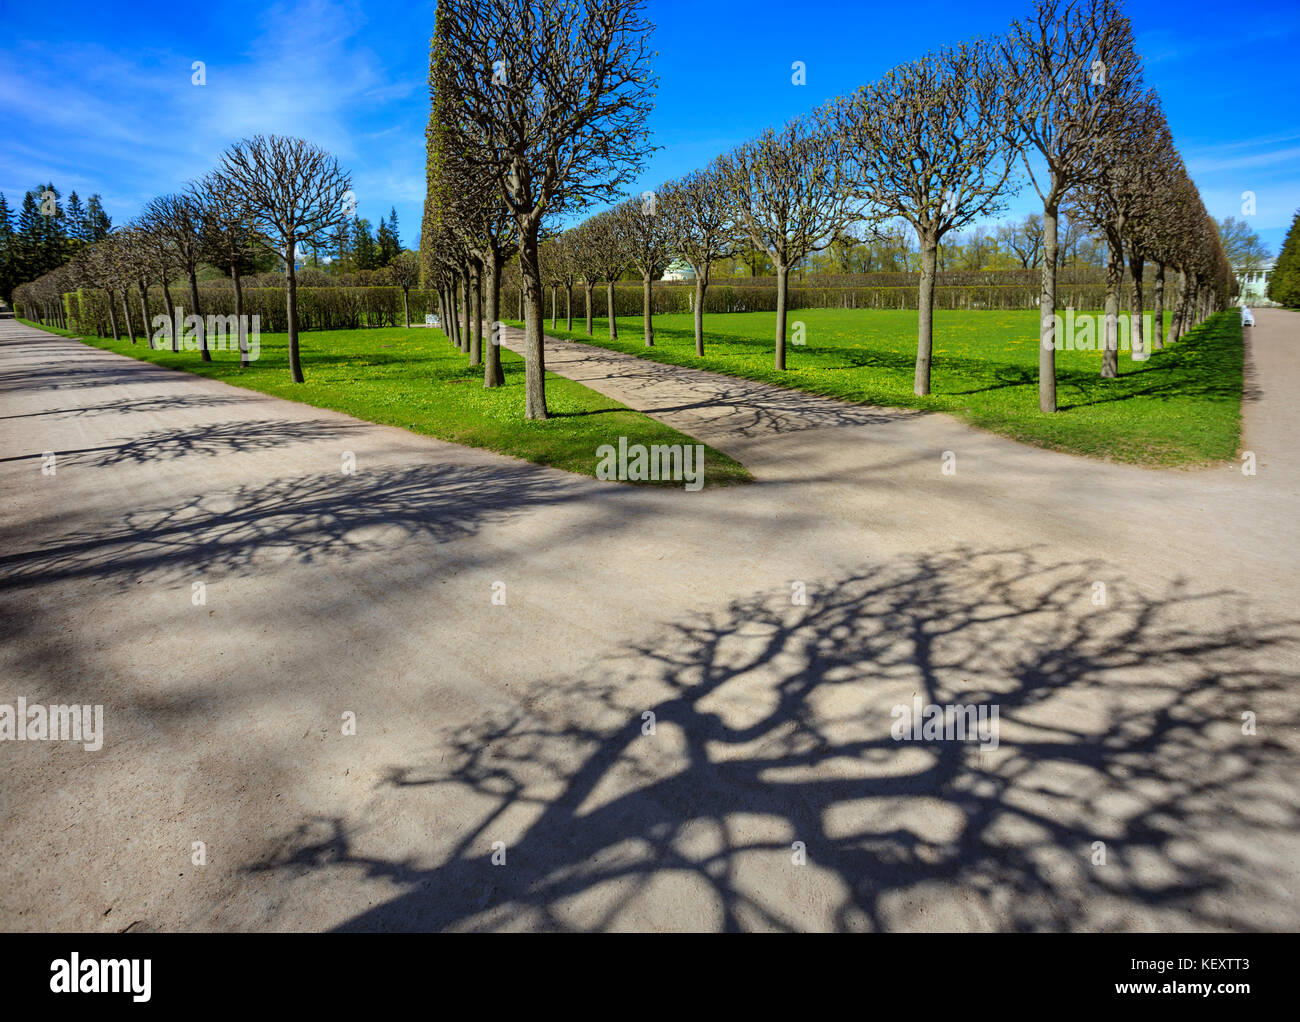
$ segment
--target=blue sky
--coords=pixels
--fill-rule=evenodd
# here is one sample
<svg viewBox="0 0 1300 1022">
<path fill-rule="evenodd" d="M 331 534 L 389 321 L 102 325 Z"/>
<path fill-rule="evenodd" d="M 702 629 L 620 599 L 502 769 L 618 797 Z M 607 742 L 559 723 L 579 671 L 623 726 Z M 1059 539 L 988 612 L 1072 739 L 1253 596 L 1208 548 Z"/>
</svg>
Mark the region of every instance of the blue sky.
<svg viewBox="0 0 1300 1022">
<path fill-rule="evenodd" d="M 24 190 L 50 179 L 64 191 L 99 192 L 116 223 L 133 217 L 145 201 L 206 172 L 227 143 L 258 131 L 301 135 L 333 151 L 352 172 L 360 214 L 375 223 L 395 206 L 406 246 L 416 244 L 423 196 L 423 130 L 427 112 L 427 50 L 434 3 L 292 1 L 277 3 L 72 2 L 51 7 L 3 1 L 6 49 L 0 71 L 0 188 L 14 205 Z M 934 47 L 1000 31 L 1031 8 L 1028 0 L 973 0 L 963 3 L 790 0 L 650 0 L 660 86 L 651 124 L 657 151 L 637 191 L 686 172 L 768 126 L 783 122 Z M 1281 0 L 1240 7 L 1190 0 L 1132 0 L 1127 4 L 1150 81 L 1161 95 L 1176 141 L 1213 215 L 1242 215 L 1242 192 L 1256 193 L 1253 226 L 1275 251 L 1300 200 L 1300 5 Z M 1038 199 L 1028 186 L 1013 201 L 1007 216 L 1029 212 Z M 791 63 L 806 63 L 807 85 L 791 85 Z M 205 61 L 207 85 L 192 85 L 192 62 Z"/>
</svg>

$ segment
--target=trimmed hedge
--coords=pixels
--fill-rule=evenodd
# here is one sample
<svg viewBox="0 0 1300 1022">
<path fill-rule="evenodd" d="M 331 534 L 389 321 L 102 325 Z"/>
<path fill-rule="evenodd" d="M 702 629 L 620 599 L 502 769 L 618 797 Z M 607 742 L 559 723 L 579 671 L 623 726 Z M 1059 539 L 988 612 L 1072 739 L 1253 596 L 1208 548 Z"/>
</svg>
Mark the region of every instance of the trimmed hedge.
<svg viewBox="0 0 1300 1022">
<path fill-rule="evenodd" d="M 363 327 L 390 327 L 404 325 L 403 295 L 399 287 L 298 288 L 298 321 L 300 330 L 356 329 Z M 111 333 L 107 296 L 104 291 L 85 289 L 66 295 L 70 329 L 77 332 Z M 257 316 L 259 329 L 266 332 L 283 332 L 287 330 L 286 292 L 281 288 L 243 288 L 243 311 L 246 316 Z M 226 316 L 235 314 L 234 288 L 218 286 L 199 287 L 202 315 Z M 411 289 L 409 298 L 412 323 L 422 323 L 426 313 L 437 310 L 436 292 Z M 165 313 L 165 300 L 161 288 L 150 288 L 149 293 L 150 318 Z M 171 287 L 173 301 L 186 315 L 191 311 L 188 287 Z M 130 311 L 137 334 L 141 333 L 139 293 L 133 291 L 130 298 Z M 115 299 L 114 309 L 120 331 L 125 332 L 119 300 Z"/>
</svg>

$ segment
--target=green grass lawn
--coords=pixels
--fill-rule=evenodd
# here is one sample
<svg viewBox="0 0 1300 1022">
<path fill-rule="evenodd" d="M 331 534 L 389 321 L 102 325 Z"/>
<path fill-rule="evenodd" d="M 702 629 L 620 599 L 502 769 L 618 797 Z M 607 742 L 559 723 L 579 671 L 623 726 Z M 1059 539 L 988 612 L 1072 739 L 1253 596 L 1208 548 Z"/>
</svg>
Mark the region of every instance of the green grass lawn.
<svg viewBox="0 0 1300 1022">
<path fill-rule="evenodd" d="M 489 390 L 482 388 L 483 369 L 467 367 L 468 357 L 448 342 L 442 331 L 425 328 L 374 328 L 345 331 L 319 331 L 299 335 L 306 383 L 296 385 L 289 380 L 287 334 L 261 334 L 260 358 L 244 371 L 238 367 L 238 352 L 214 352 L 212 363 L 201 362 L 198 352 L 151 350 L 147 343 L 54 331 L 104 349 L 208 377 L 239 386 L 447 440 L 594 477 L 598 447 L 626 436 L 630 444 L 696 444 L 693 438 L 569 380 L 547 373 L 546 390 L 551 419 L 524 421 L 524 364 L 521 357 L 501 347 L 505 386 Z M 726 455 L 705 446 L 705 487 L 751 480 L 749 471 Z M 675 482 L 643 485 L 684 486 Z"/>
<path fill-rule="evenodd" d="M 789 315 L 786 372 L 772 369 L 775 313 L 748 313 L 705 315 L 705 357 L 696 357 L 691 315 L 655 316 L 655 347 L 644 347 L 641 317 L 618 317 L 619 341 L 610 342 L 606 320 L 594 321 L 594 338 L 587 338 L 582 320 L 574 318 L 575 331 L 547 330 L 553 336 L 589 342 L 666 363 L 697 367 L 867 404 L 912 407 L 951 413 L 978 427 L 1030 444 L 1099 458 L 1146 465 L 1188 466 L 1235 458 L 1239 447 L 1242 380 L 1242 339 L 1239 313 L 1224 312 L 1143 363 L 1120 351 L 1120 377 L 1104 381 L 1099 375 L 1100 351 L 1057 351 L 1058 414 L 1040 414 L 1037 393 L 1038 315 L 1036 311 L 935 311 L 931 396 L 918 398 L 912 393 L 916 346 L 915 310 L 795 310 Z M 789 344 L 795 321 L 805 323 L 805 346 Z"/>
</svg>

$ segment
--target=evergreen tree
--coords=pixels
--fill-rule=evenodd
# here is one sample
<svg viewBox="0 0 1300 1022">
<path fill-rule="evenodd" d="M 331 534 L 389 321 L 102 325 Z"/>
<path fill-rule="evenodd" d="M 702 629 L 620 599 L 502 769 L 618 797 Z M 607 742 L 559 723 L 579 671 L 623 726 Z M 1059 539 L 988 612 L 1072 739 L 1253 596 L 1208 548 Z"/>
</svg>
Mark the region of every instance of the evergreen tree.
<svg viewBox="0 0 1300 1022">
<path fill-rule="evenodd" d="M 377 257 L 379 266 L 388 266 L 401 250 L 400 242 L 396 230 L 396 213 L 394 208 L 391 212 L 391 217 L 389 221 L 381 219 L 377 239 L 378 252 Z"/>
<path fill-rule="evenodd" d="M 73 248 L 78 244 L 90 241 L 86 210 L 75 189 L 70 193 L 65 215 L 66 223 L 66 233 L 70 241 L 74 243 Z"/>
<path fill-rule="evenodd" d="M 89 198 L 86 210 L 86 240 L 93 243 L 103 240 L 110 232 L 112 228 L 112 223 L 102 206 L 101 197 L 96 193 Z"/>
<path fill-rule="evenodd" d="M 0 299 L 11 304 L 13 288 L 22 281 L 16 278 L 17 264 L 17 254 L 13 216 L 13 212 L 4 194 L 0 192 Z"/>
<path fill-rule="evenodd" d="M 37 198 L 41 215 L 36 243 L 40 267 L 36 274 L 38 276 L 62 264 L 68 247 L 68 238 L 65 227 L 66 219 L 65 209 L 60 202 L 61 194 L 51 182 L 39 188 Z"/>
<path fill-rule="evenodd" d="M 1280 251 L 1268 284 L 1268 297 L 1278 304 L 1294 308 L 1300 307 L 1300 210 L 1297 210 Z"/>
<path fill-rule="evenodd" d="M 353 218 L 353 252 L 356 269 L 361 270 L 370 270 L 377 267 L 377 254 L 375 240 L 371 232 L 369 219 Z"/>
<path fill-rule="evenodd" d="M 15 275 L 18 282 L 30 281 L 41 275 L 45 270 L 41 267 L 41 237 L 43 226 L 40 205 L 39 190 L 33 190 L 25 193 L 18 216 L 15 243 L 16 268 Z"/>
</svg>

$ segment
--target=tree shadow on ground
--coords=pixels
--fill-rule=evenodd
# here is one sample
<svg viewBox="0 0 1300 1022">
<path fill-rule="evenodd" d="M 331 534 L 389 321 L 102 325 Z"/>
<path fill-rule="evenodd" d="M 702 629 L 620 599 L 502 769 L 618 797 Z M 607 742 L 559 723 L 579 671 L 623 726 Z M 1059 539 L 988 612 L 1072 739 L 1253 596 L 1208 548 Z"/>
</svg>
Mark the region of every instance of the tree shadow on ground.
<svg viewBox="0 0 1300 1022">
<path fill-rule="evenodd" d="M 428 761 L 394 766 L 383 784 L 384 812 L 429 820 L 435 852 L 393 861 L 376 854 L 368 832 L 384 820 L 305 819 L 252 869 L 304 877 L 347 873 L 397 884 L 402 893 L 347 920 L 339 929 L 988 929 L 1019 930 L 1294 927 L 1296 911 L 1275 885 L 1300 817 L 1293 753 L 1283 742 L 1296 723 L 1295 676 L 1276 667 L 1295 654 L 1295 622 L 1233 623 L 1230 597 L 1175 587 L 1153 599 L 1110 576 L 1107 607 L 1092 605 L 1096 564 L 1043 562 L 1031 551 L 956 551 L 907 559 L 809 586 L 807 606 L 792 606 L 790 590 L 761 593 L 669 625 L 654 639 L 591 663 L 581 680 L 538 680 L 510 711 L 432 735 Z M 1000 731 L 996 750 L 961 741 L 896 741 L 892 712 L 915 697 L 925 703 L 998 707 Z M 489 861 L 495 840 L 507 845 L 507 865 Z M 1258 735 L 1243 735 L 1242 713 L 1258 717 Z M 806 846 L 807 865 L 794 865 L 794 842 Z M 654 713 L 655 734 L 643 733 L 645 711 Z"/>
<path fill-rule="evenodd" d="M 219 407 L 268 400 L 258 395 L 238 395 L 184 393 L 140 398 L 124 398 L 72 408 L 55 408 L 12 415 L 0 416 L 0 421 L 16 419 L 56 416 L 63 418 L 82 418 L 115 414 L 143 414 L 185 410 L 196 408 Z"/>
<path fill-rule="evenodd" d="M 127 464 L 144 464 L 170 461 L 189 456 L 219 457 L 280 449 L 291 444 L 345 439 L 373 428 L 367 423 L 336 420 L 235 420 L 228 422 L 189 426 L 181 429 L 160 429 L 99 447 L 55 451 L 60 458 L 75 464 L 90 467 L 109 467 Z M 41 460 L 41 452 L 0 459 L 0 463 L 25 460 Z"/>
<path fill-rule="evenodd" d="M 691 412 L 734 437 L 748 438 L 791 433 L 809 429 L 884 424 L 920 412 L 877 408 L 825 397 L 809 392 L 729 375 L 704 367 L 686 367 L 690 373 L 700 373 L 702 377 L 683 376 L 681 365 L 659 362 L 583 343 L 547 340 L 555 349 L 552 365 L 563 369 L 564 346 L 581 345 L 583 372 L 577 382 L 600 391 L 602 382 L 615 382 L 629 389 L 633 396 L 627 398 L 638 411 L 654 416 Z M 686 387 L 698 393 L 698 400 L 681 401 L 680 395 Z M 591 368 L 600 366 L 600 375 L 590 375 Z M 520 338 L 517 331 L 509 336 L 512 341 Z"/>
<path fill-rule="evenodd" d="M 406 468 L 311 475 L 193 496 L 178 504 L 132 511 L 107 530 L 97 527 L 46 538 L 38 548 L 0 555 L 0 582 L 9 587 L 70 579 L 110 580 L 131 585 L 146 573 L 179 576 L 196 571 L 227 572 L 286 561 L 302 563 L 394 547 L 414 537 L 442 543 L 474 534 L 487 522 L 502 520 L 525 506 L 539 506 L 573 499 L 581 493 L 564 479 L 532 466 L 473 467 L 428 465 Z M 16 545 L 14 537 L 3 536 L 7 550 Z"/>
<path fill-rule="evenodd" d="M 1149 361 L 1132 364 L 1125 355 L 1121 360 L 1121 372 L 1117 378 L 1103 379 L 1094 371 L 1066 371 L 1058 373 L 1058 388 L 1078 397 L 1060 405 L 1060 410 L 1120 402 L 1136 398 L 1175 399 L 1185 398 L 1237 400 L 1243 396 L 1243 353 L 1240 324 L 1234 317 L 1221 315 L 1187 332 L 1175 345 L 1152 353 Z"/>
<path fill-rule="evenodd" d="M 183 378 L 196 379 L 191 375 L 181 376 L 180 371 L 145 361 L 115 355 L 78 353 L 75 357 L 51 359 L 40 366 L 0 372 L 0 392 L 44 390 L 60 390 L 165 383 L 174 383 Z"/>
</svg>

